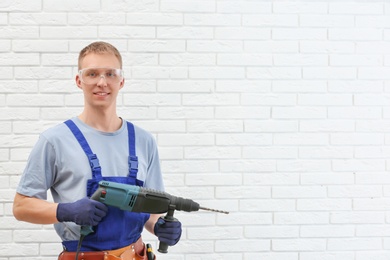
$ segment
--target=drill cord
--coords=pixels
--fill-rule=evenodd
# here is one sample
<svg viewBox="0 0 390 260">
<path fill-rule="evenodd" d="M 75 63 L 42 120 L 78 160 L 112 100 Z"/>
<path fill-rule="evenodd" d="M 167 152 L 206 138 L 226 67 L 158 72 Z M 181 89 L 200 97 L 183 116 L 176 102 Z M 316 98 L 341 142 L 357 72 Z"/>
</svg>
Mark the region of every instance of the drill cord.
<svg viewBox="0 0 390 260">
<path fill-rule="evenodd" d="M 77 252 L 76 250 L 75 260 L 78 260 L 78 256 L 80 252 L 83 239 L 84 239 L 85 235 L 81 234 L 80 237 L 79 242 L 78 240 Z"/>
</svg>

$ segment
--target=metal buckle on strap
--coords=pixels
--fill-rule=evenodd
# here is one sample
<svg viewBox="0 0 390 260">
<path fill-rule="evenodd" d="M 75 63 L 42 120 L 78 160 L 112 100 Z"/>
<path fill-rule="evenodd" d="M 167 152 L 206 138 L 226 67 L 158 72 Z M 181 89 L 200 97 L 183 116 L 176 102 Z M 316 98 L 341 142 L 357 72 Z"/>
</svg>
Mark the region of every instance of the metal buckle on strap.
<svg viewBox="0 0 390 260">
<path fill-rule="evenodd" d="M 130 171 L 131 170 L 138 170 L 138 157 L 136 156 L 129 156 L 128 161 Z"/>
<path fill-rule="evenodd" d="M 98 159 L 96 154 L 89 154 L 88 157 L 92 171 L 93 170 L 100 168 L 99 160 Z"/>
</svg>

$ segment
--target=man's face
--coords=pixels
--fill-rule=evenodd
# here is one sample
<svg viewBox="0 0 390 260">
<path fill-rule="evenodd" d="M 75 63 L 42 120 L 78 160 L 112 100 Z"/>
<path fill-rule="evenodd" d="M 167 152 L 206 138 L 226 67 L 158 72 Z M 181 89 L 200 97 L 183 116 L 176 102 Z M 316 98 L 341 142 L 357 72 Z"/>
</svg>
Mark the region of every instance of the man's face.
<svg viewBox="0 0 390 260">
<path fill-rule="evenodd" d="M 86 55 L 81 62 L 81 69 L 82 73 L 77 74 L 76 79 L 76 83 L 79 88 L 83 90 L 85 103 L 86 106 L 95 107 L 108 107 L 116 105 L 116 100 L 119 90 L 124 86 L 124 80 L 122 76 L 114 73 L 120 73 L 120 65 L 119 61 L 115 55 L 109 53 L 105 54 L 99 54 L 91 53 Z"/>
</svg>

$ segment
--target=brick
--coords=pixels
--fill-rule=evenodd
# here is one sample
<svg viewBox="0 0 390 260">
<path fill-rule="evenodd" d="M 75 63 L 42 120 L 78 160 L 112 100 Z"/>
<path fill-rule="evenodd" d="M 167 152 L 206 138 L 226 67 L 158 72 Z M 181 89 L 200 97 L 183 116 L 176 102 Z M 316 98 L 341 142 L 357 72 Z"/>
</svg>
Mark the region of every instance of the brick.
<svg viewBox="0 0 390 260">
<path fill-rule="evenodd" d="M 41 11 L 41 2 L 43 1 L 39 0 L 33 0 L 26 2 L 22 0 L 17 0 L 13 1 L 3 1 L 2 5 L 1 3 L 0 6 L 0 11 L 7 11 L 11 12 L 20 11 L 25 11 L 32 12 Z"/>
<path fill-rule="evenodd" d="M 265 158 L 269 159 L 271 158 L 278 159 L 276 158 L 282 159 L 286 159 L 287 158 L 291 159 L 297 157 L 297 148 L 289 147 L 252 147 L 248 146 L 250 147 L 244 147 L 242 153 L 242 157 L 251 159 L 256 158 Z"/>
<path fill-rule="evenodd" d="M 101 9 L 110 12 L 136 12 L 134 13 L 141 12 L 155 12 L 159 10 L 159 1 L 157 0 L 151 0 L 129 1 L 120 1 L 106 0 L 102 0 L 101 5 Z"/>
<path fill-rule="evenodd" d="M 297 225 L 302 224 L 306 225 L 311 224 L 329 224 L 329 213 L 325 212 L 278 212 L 274 213 L 274 223 L 276 224 L 287 225 Z"/>
<path fill-rule="evenodd" d="M 42 0 L 43 10 L 46 11 L 52 12 L 67 11 L 75 10 L 89 12 L 98 12 L 100 8 L 100 4 L 98 4 L 94 1 L 93 0 L 89 0 L 81 2 L 76 0 L 70 0 L 61 4 L 59 4 L 55 1 L 46 0 Z"/>
<path fill-rule="evenodd" d="M 126 94 L 124 96 L 124 103 L 125 105 L 134 106 L 142 106 L 146 105 L 147 106 L 160 104 L 158 105 L 179 105 L 180 103 L 180 96 L 177 94 Z"/>
<path fill-rule="evenodd" d="M 161 67 L 133 67 L 131 74 L 133 79 L 148 79 L 152 78 L 161 79 L 179 79 L 188 78 L 188 69 L 184 67 L 165 67 L 159 66 Z"/>
<path fill-rule="evenodd" d="M 272 65 L 272 56 L 268 54 L 218 54 L 217 60 L 217 64 L 220 65 L 233 65 L 231 66 L 238 65 L 242 66 L 249 65 L 247 66 L 252 65 L 254 66 L 259 65 L 259 66 L 266 65 Z"/>
<path fill-rule="evenodd" d="M 243 48 L 243 44 L 242 41 L 236 40 L 188 40 L 187 43 L 187 51 L 192 52 L 218 52 L 216 53 L 225 52 L 241 52 Z"/>
<path fill-rule="evenodd" d="M 215 111 L 215 117 L 218 118 L 223 118 L 240 119 L 261 118 L 269 118 L 270 116 L 270 109 L 266 107 L 254 107 L 256 106 L 248 107 L 241 107 L 243 106 L 233 107 L 235 106 L 228 107 L 224 106 L 226 107 L 217 107 Z"/>
<path fill-rule="evenodd" d="M 316 146 L 312 147 L 303 147 L 299 148 L 299 156 L 300 158 L 321 159 L 319 158 L 326 159 L 332 158 L 337 159 L 341 159 L 352 158 L 354 153 L 354 149 L 351 147 L 323 147 Z"/>
<path fill-rule="evenodd" d="M 182 25 L 183 23 L 183 14 L 177 13 L 130 13 L 126 15 L 126 22 L 127 24 L 136 25 L 160 25 L 158 26 L 165 25 Z"/>
<path fill-rule="evenodd" d="M 344 92 L 353 93 L 370 92 L 375 93 L 384 91 L 383 90 L 383 86 L 381 82 L 376 80 L 331 80 L 333 81 L 329 81 L 329 92 Z"/>
<path fill-rule="evenodd" d="M 200 174 L 190 175 L 186 176 L 186 183 L 189 185 L 197 185 L 197 186 L 206 184 L 210 184 L 218 186 L 228 185 L 230 186 L 240 184 L 241 180 L 240 175 L 238 174 L 217 174 L 210 173 L 206 174 Z"/>
<path fill-rule="evenodd" d="M 298 41 L 286 41 L 288 40 L 280 41 L 258 41 L 248 40 L 244 42 L 244 51 L 246 52 L 253 53 L 251 52 L 258 53 L 267 53 L 265 54 L 274 53 L 293 53 L 298 52 L 299 46 Z"/>
<path fill-rule="evenodd" d="M 381 118 L 382 116 L 382 110 L 378 107 L 359 107 L 355 106 L 353 107 L 333 107 L 335 108 L 330 107 L 328 110 L 328 117 L 334 119 L 374 119 Z"/>
<path fill-rule="evenodd" d="M 330 238 L 328 242 L 328 246 L 329 250 L 378 250 L 382 248 L 381 243 L 382 242 L 380 238 Z"/>
<path fill-rule="evenodd" d="M 294 185 L 298 183 L 299 182 L 299 178 L 298 174 L 290 173 L 277 173 L 269 174 L 271 173 L 266 173 L 258 174 L 260 173 L 256 173 L 254 174 L 245 174 L 244 177 L 244 184 L 247 185 Z"/>
<path fill-rule="evenodd" d="M 180 93 L 187 92 L 207 92 L 207 93 L 213 90 L 214 86 L 214 82 L 210 80 L 190 80 L 192 81 L 184 80 L 159 80 L 157 83 L 157 87 L 160 92 L 176 92 Z"/>
<path fill-rule="evenodd" d="M 300 260 L 312 260 L 316 259 L 321 260 L 334 260 L 338 259 L 349 260 L 355 260 L 355 253 L 353 252 L 301 252 L 300 255 Z"/>
<path fill-rule="evenodd" d="M 333 225 L 329 226 L 319 225 L 304 225 L 300 230 L 300 236 L 303 237 L 307 237 L 320 238 L 325 236 L 326 237 L 353 237 L 355 234 L 355 227 L 352 225 Z"/>
<path fill-rule="evenodd" d="M 343 172 L 335 173 L 331 173 L 327 172 L 329 173 L 302 173 L 301 176 L 301 183 L 307 185 L 305 184 L 309 184 L 313 185 L 315 184 L 324 185 L 329 184 L 340 185 L 353 184 L 354 182 L 354 174 L 352 173 L 341 173 Z"/>
<path fill-rule="evenodd" d="M 302 77 L 302 71 L 300 68 L 290 67 L 280 67 L 264 68 L 250 67 L 248 68 L 247 69 L 247 77 L 250 79 L 268 79 L 270 80 L 275 78 L 284 79 L 284 80 L 288 79 L 292 80 L 297 79 L 301 79 Z"/>
<path fill-rule="evenodd" d="M 243 14 L 243 22 L 242 22 L 244 26 L 258 26 L 275 28 L 276 27 L 294 27 L 298 26 L 298 16 L 296 15 L 284 15 L 276 14 L 272 15 L 260 14 Z"/>
<path fill-rule="evenodd" d="M 272 7 L 272 3 L 261 2 L 255 1 L 234 1 L 231 0 L 227 1 L 223 1 L 221 2 L 217 1 L 217 9 L 218 13 L 271 13 Z"/>
<path fill-rule="evenodd" d="M 338 54 L 340 55 L 331 55 L 330 58 L 330 65 L 335 66 L 364 66 L 366 67 L 373 66 L 377 67 L 382 65 L 383 63 L 383 57 L 379 55 L 344 55 Z"/>
<path fill-rule="evenodd" d="M 11 25 L 66 25 L 67 21 L 67 17 L 65 13 L 10 13 L 9 16 L 9 20 Z"/>
<path fill-rule="evenodd" d="M 218 159 L 223 159 L 236 158 L 240 156 L 241 152 L 241 148 L 237 147 L 227 147 L 223 148 L 215 147 L 185 147 L 184 152 L 184 154 L 185 158 L 192 159 L 204 159 L 208 158 L 213 159 L 211 158 Z"/>
<path fill-rule="evenodd" d="M 98 25 L 107 25 L 112 24 L 121 26 L 126 23 L 126 14 L 122 13 L 92 13 L 88 12 L 90 13 L 69 13 L 67 14 L 68 20 L 70 25 L 80 25 L 87 26 L 93 25 L 91 26 Z"/>
<path fill-rule="evenodd" d="M 263 238 L 273 238 L 271 239 L 278 238 L 288 238 L 297 237 L 299 234 L 299 228 L 296 226 L 278 226 L 275 225 L 271 226 L 267 226 L 249 227 L 245 229 L 245 235 L 250 238 L 258 238 L 256 239 Z"/>
<path fill-rule="evenodd" d="M 323 198 L 327 197 L 327 191 L 325 187 L 317 186 L 310 186 L 298 187 L 293 186 L 289 187 L 273 187 L 272 190 L 272 197 L 275 198 Z"/>
<path fill-rule="evenodd" d="M 264 240 L 259 241 L 254 239 L 250 240 L 251 239 L 246 239 L 244 240 L 237 241 L 231 240 L 217 241 L 216 246 L 216 251 L 219 252 L 230 252 L 233 250 L 237 252 L 246 252 L 248 247 L 253 248 L 257 248 L 258 251 L 268 251 L 270 248 L 270 241 Z"/>
<path fill-rule="evenodd" d="M 349 27 L 354 27 L 355 25 L 354 16 L 336 15 L 310 14 L 300 15 L 300 26 L 309 27 L 326 27 L 330 28 Z"/>
<path fill-rule="evenodd" d="M 97 34 L 102 38 L 110 38 L 108 39 L 117 38 L 136 39 L 149 38 L 155 38 L 156 35 L 155 30 L 153 27 L 140 26 L 99 26 L 97 30 Z M 91 30 L 95 30 L 92 27 Z"/>
<path fill-rule="evenodd" d="M 191 121 L 187 121 L 187 126 L 188 132 L 197 132 L 218 133 L 223 133 L 242 132 L 243 127 L 242 126 L 242 122 L 239 120 L 189 120 Z"/>
<path fill-rule="evenodd" d="M 290 105 L 295 105 L 296 103 L 296 95 L 294 94 L 263 94 L 253 93 L 249 94 L 243 93 L 241 96 L 241 102 L 243 105 L 250 106 L 256 105 L 267 106 L 278 106 L 282 105 L 282 104 L 287 106 Z"/>
<path fill-rule="evenodd" d="M 185 118 L 189 119 L 193 118 L 200 119 L 207 119 L 214 118 L 214 111 L 213 107 L 209 106 L 210 107 L 190 107 L 186 106 L 188 107 L 159 107 L 158 110 L 158 117 L 162 119 L 170 119 L 168 118 L 175 119 L 185 119 Z"/>
<path fill-rule="evenodd" d="M 318 55 L 308 54 L 275 54 L 273 60 L 275 65 L 280 66 L 324 66 L 328 65 L 328 59 L 327 55 L 322 54 Z"/>
<path fill-rule="evenodd" d="M 241 15 L 239 14 L 222 14 L 218 13 L 214 14 L 192 13 L 187 13 L 185 14 L 184 15 L 184 24 L 186 25 L 199 26 L 239 26 L 241 23 Z"/>
<path fill-rule="evenodd" d="M 301 41 L 300 44 L 300 51 L 303 53 L 318 53 L 316 54 L 325 53 L 332 53 L 330 54 L 337 53 L 346 54 L 355 53 L 355 49 L 359 48 L 354 46 L 356 45 L 352 41 L 328 41 L 312 40 L 310 41 Z M 357 44 L 358 47 L 360 45 L 358 44 Z"/>
<path fill-rule="evenodd" d="M 355 212 L 332 212 L 330 215 L 330 222 L 332 223 L 349 224 L 364 224 L 362 223 L 371 224 L 377 224 L 384 223 L 385 221 L 385 217 L 383 213 L 381 212 L 358 211 L 357 211 L 353 211 Z"/>
<path fill-rule="evenodd" d="M 275 28 L 272 32 L 272 39 L 277 40 L 323 40 L 327 39 L 327 31 L 321 28 L 322 29 L 316 28 Z"/>
<path fill-rule="evenodd" d="M 382 14 L 383 12 L 383 7 L 381 3 L 358 3 L 353 4 L 351 3 L 346 2 L 342 3 L 330 3 L 329 6 L 329 13 L 344 14 Z"/>
<path fill-rule="evenodd" d="M 129 40 L 129 51 L 136 52 L 183 52 L 185 49 L 185 41 L 183 40 Z"/>
<path fill-rule="evenodd" d="M 272 245 L 272 250 L 279 251 L 321 251 L 325 250 L 326 246 L 326 240 L 324 239 L 293 239 L 289 238 L 291 239 L 274 239 Z"/>
<path fill-rule="evenodd" d="M 160 10 L 164 12 L 185 12 L 183 13 L 190 12 L 204 12 L 206 13 L 215 12 L 215 1 L 203 0 L 197 1 L 191 0 L 183 2 L 184 1 L 176 0 L 161 0 L 160 5 Z"/>
<path fill-rule="evenodd" d="M 314 67 L 308 68 L 304 67 L 302 70 L 302 77 L 305 79 L 336 79 L 334 80 L 340 79 L 344 79 L 348 80 L 357 78 L 358 73 L 356 68 L 348 67 L 331 67 L 333 68 L 327 67 Z"/>
<path fill-rule="evenodd" d="M 204 66 L 200 67 L 195 67 L 189 68 L 189 77 L 193 79 L 243 79 L 245 76 L 245 69 L 240 67 L 207 67 Z"/>
<path fill-rule="evenodd" d="M 214 32 L 213 28 L 209 27 L 168 27 L 164 26 L 166 27 L 158 27 L 157 30 L 157 37 L 161 39 L 212 39 L 214 36 Z"/>
<path fill-rule="evenodd" d="M 236 80 L 232 79 L 234 80 L 216 80 L 216 91 L 219 92 L 237 92 L 241 93 L 256 92 L 262 92 L 260 93 L 270 92 L 271 86 L 271 82 L 269 81 L 257 80 L 239 80 L 241 79 Z"/>
<path fill-rule="evenodd" d="M 269 132 L 273 133 L 278 132 L 296 132 L 298 128 L 298 123 L 294 121 L 286 120 L 245 120 L 244 122 L 244 126 L 245 132 Z"/>
<path fill-rule="evenodd" d="M 300 13 L 304 14 L 313 13 L 327 13 L 328 11 L 328 3 L 324 2 L 276 2 L 274 3 L 273 4 L 273 11 L 276 13 Z"/>
<path fill-rule="evenodd" d="M 297 210 L 302 211 L 336 211 L 334 210 L 343 211 L 347 211 L 352 209 L 353 204 L 351 199 L 298 199 L 297 202 Z"/>
<path fill-rule="evenodd" d="M 12 49 L 16 52 L 64 52 L 68 51 L 68 45 L 66 41 L 60 40 L 14 40 L 12 43 Z"/>
<path fill-rule="evenodd" d="M 217 106 L 226 105 L 238 105 L 239 103 L 239 95 L 234 93 L 228 93 L 226 94 L 220 93 L 216 94 L 183 94 L 182 101 L 183 105 L 188 106 L 202 104 L 208 106 L 219 105 Z"/>
<path fill-rule="evenodd" d="M 271 30 L 267 28 L 262 28 L 250 27 L 246 28 L 238 27 L 220 27 L 215 29 L 214 35 L 215 39 L 242 39 L 247 40 L 245 39 L 254 40 L 266 40 L 271 38 Z"/>
<path fill-rule="evenodd" d="M 167 53 L 163 53 L 159 55 L 159 61 L 161 65 L 170 66 L 194 66 L 211 65 L 215 65 L 216 63 L 216 56 L 215 54 L 211 54 L 195 53 L 197 54 L 190 53 L 192 54 L 186 53 L 175 54 Z"/>
</svg>

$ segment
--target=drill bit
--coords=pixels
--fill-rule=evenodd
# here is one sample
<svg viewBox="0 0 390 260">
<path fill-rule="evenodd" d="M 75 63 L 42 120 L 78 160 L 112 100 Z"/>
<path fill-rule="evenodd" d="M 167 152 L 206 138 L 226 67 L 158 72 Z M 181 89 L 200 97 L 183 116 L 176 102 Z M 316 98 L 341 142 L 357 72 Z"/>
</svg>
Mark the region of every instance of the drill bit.
<svg viewBox="0 0 390 260">
<path fill-rule="evenodd" d="M 198 208 L 204 210 L 209 211 L 221 213 L 228 214 L 230 213 L 227 211 L 218 210 L 204 207 L 201 206 Z"/>
</svg>

